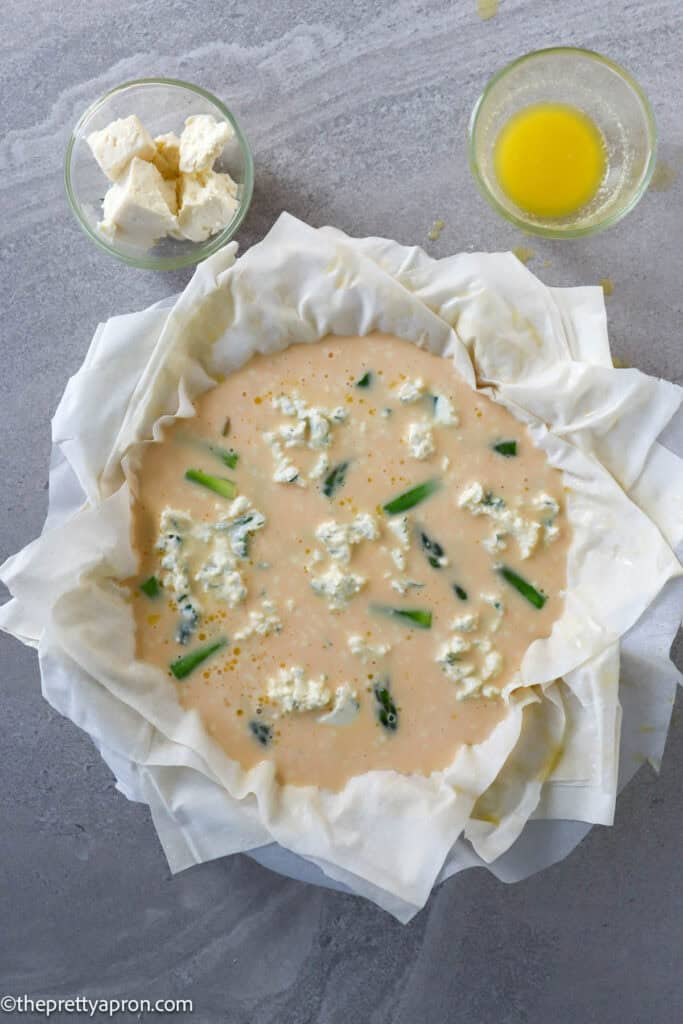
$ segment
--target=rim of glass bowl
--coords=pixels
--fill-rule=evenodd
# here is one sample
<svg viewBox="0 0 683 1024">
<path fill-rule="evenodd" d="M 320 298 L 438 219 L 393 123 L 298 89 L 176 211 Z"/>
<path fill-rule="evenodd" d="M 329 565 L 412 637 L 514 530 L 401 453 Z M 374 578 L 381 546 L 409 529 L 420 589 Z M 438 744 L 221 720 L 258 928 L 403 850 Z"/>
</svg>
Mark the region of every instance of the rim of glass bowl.
<svg viewBox="0 0 683 1024">
<path fill-rule="evenodd" d="M 468 155 L 471 172 L 483 196 L 504 219 L 528 233 L 551 238 L 575 238 L 595 234 L 615 224 L 633 210 L 648 188 L 655 168 L 658 138 L 655 117 L 648 97 L 637 81 L 619 64 L 595 51 L 578 47 L 549 47 L 530 52 L 508 63 L 489 80 L 474 106 L 468 124 Z M 585 226 L 556 228 L 533 224 L 521 216 L 516 215 L 500 203 L 490 190 L 480 171 L 475 154 L 475 139 L 479 114 L 492 88 L 513 69 L 540 56 L 551 54 L 574 54 L 594 60 L 607 66 L 623 80 L 636 95 L 644 111 L 649 135 L 650 147 L 648 162 L 640 183 L 627 204 L 601 220 Z"/>
<path fill-rule="evenodd" d="M 151 77 L 126 81 L 105 93 L 90 105 L 80 117 L 71 134 L 66 150 L 64 168 L 64 181 L 69 204 L 82 230 L 99 248 L 125 263 L 142 269 L 173 270 L 199 263 L 224 246 L 237 232 L 251 204 L 254 181 L 254 165 L 250 146 L 235 115 L 214 95 L 201 87 L 179 79 Z M 243 190 L 237 215 L 227 227 L 204 243 L 199 243 L 193 251 L 177 257 L 133 256 L 121 252 L 90 227 L 82 214 L 80 205 L 75 195 L 71 178 L 71 156 L 82 126 L 102 105 L 114 95 L 132 87 L 146 85 L 162 85 L 185 89 L 201 96 L 213 104 L 225 119 L 232 125 L 244 159 L 244 180 L 240 183 Z"/>
</svg>

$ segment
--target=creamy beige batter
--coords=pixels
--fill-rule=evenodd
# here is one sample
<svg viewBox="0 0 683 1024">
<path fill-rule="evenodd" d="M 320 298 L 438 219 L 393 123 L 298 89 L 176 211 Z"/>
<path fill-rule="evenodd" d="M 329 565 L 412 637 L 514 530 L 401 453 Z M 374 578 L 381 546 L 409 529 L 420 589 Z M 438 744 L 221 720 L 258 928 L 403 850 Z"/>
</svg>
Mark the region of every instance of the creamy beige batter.
<svg viewBox="0 0 683 1024">
<path fill-rule="evenodd" d="M 329 337 L 313 345 L 298 344 L 275 356 L 257 357 L 197 401 L 195 419 L 175 422 L 160 442 L 146 447 L 133 481 L 133 539 L 140 558 L 140 576 L 131 584 L 139 657 L 164 669 L 184 708 L 196 708 L 213 738 L 247 769 L 265 758 L 274 761 L 280 781 L 339 789 L 349 777 L 377 768 L 428 774 L 449 765 L 460 745 L 482 741 L 506 712 L 502 701 L 479 691 L 466 699 L 437 658 L 451 639 L 464 638 L 469 652 L 453 655 L 454 661 L 473 660 L 480 673 L 487 643 L 500 664 L 484 689 L 489 695 L 511 678 L 532 641 L 548 635 L 561 612 L 569 535 L 561 476 L 532 443 L 526 429 L 501 407 L 470 389 L 444 360 L 396 338 L 377 334 L 362 338 Z M 149 575 L 163 576 L 157 546 L 162 511 L 168 507 L 188 513 L 196 523 L 212 523 L 232 502 L 183 477 L 189 467 L 232 480 L 267 521 L 250 539 L 249 558 L 238 565 L 247 595 L 234 609 L 193 582 L 202 617 L 185 647 L 175 641 L 178 618 L 177 596 L 166 586 L 155 600 L 138 589 Z M 334 565 L 314 531 L 325 521 L 349 524 L 360 512 L 373 515 L 380 536 L 354 544 L 344 571 L 367 579 L 342 610 L 332 611 L 310 583 Z M 329 447 L 312 450 L 305 443 L 283 450 L 299 472 L 299 482 L 275 482 L 276 457 L 264 434 L 298 423 L 272 404 L 281 395 L 300 397 L 313 408 L 347 410 L 346 422 L 331 424 Z M 269 678 L 298 665 L 307 679 L 324 677 L 331 694 L 346 683 L 360 707 L 349 725 L 324 725 L 318 719 L 332 707 L 286 713 L 267 695 Z M 400 570 L 391 552 L 401 548 L 381 506 L 414 486 L 436 478 L 441 488 L 408 512 L 409 547 Z M 504 536 L 498 551 L 487 548 L 499 527 L 490 514 L 492 500 L 540 527 L 534 551 L 524 559 L 515 536 Z M 228 637 L 227 645 L 178 682 L 168 669 L 172 660 L 220 636 Z M 234 640 L 266 597 L 282 626 L 279 633 Z M 345 483 L 329 498 L 322 491 L 324 480 L 308 478 L 322 454 L 333 466 L 348 460 Z M 495 570 L 503 563 L 548 597 L 538 609 Z M 399 714 L 395 730 L 382 726 L 373 686 L 386 684 Z M 432 612 L 431 629 L 374 610 L 375 605 Z M 390 647 L 387 655 L 362 658 L 349 648 L 349 636 L 360 636 L 365 644 Z M 435 423 L 435 395 L 443 396 L 457 413 L 458 423 Z M 462 495 L 479 482 L 488 496 L 478 514 L 461 501 Z M 235 469 L 224 466 L 200 439 L 239 453 Z M 441 545 L 443 565 L 431 566 L 420 533 Z M 417 458 L 409 439 L 414 425 L 430 439 Z M 453 630 L 453 619 L 476 615 L 475 630 Z M 548 519 L 538 495 L 557 501 L 560 511 Z M 257 740 L 251 722 L 271 727 L 266 746 Z M 516 455 L 502 455 L 492 446 L 516 440 Z M 400 401 L 412 389 L 421 392 L 414 401 Z M 419 584 L 402 593 L 391 585 Z M 481 595 L 500 600 L 498 610 Z M 369 373 L 366 388 L 357 384 Z"/>
</svg>

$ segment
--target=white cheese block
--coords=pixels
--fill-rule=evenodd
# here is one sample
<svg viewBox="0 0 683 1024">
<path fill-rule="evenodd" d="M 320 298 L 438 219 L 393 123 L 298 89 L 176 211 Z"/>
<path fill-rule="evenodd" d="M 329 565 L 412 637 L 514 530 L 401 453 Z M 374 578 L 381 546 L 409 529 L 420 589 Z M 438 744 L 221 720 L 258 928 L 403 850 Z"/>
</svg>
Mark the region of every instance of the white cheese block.
<svg viewBox="0 0 683 1024">
<path fill-rule="evenodd" d="M 215 161 L 220 155 L 225 145 L 234 135 L 233 127 L 225 121 L 217 121 L 210 115 L 201 114 L 188 117 L 180 139 L 180 158 L 179 163 L 180 171 L 189 174 L 194 174 L 211 170 Z"/>
<path fill-rule="evenodd" d="M 136 115 L 115 120 L 101 130 L 92 132 L 86 140 L 99 166 L 110 180 L 117 181 L 135 157 L 145 160 L 152 160 L 157 152 L 154 140 Z"/>
<path fill-rule="evenodd" d="M 237 194 L 237 185 L 229 175 L 209 171 L 200 175 L 194 176 L 183 174 L 179 180 L 179 195 L 178 230 L 181 236 L 195 242 L 200 242 L 219 232 L 230 223 L 239 205 Z"/>
<path fill-rule="evenodd" d="M 98 227 L 110 237 L 122 236 L 133 243 L 148 247 L 177 227 L 176 211 L 176 195 L 173 183 L 165 181 L 155 166 L 135 156 L 123 176 L 108 189 L 103 202 L 103 220 Z"/>
<path fill-rule="evenodd" d="M 155 137 L 154 141 L 156 149 L 152 161 L 164 178 L 168 180 L 173 180 L 177 178 L 180 172 L 179 168 L 180 152 L 180 139 L 175 133 L 170 132 Z"/>
</svg>

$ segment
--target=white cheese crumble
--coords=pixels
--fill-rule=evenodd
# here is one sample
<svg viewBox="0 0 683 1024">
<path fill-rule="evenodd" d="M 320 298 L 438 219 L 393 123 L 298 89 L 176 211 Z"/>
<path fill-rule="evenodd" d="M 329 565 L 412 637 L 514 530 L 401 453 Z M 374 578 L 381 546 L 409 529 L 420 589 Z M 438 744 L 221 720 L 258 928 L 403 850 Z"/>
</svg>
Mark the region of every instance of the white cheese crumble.
<svg viewBox="0 0 683 1024">
<path fill-rule="evenodd" d="M 292 666 L 279 670 L 276 676 L 267 679 L 267 695 L 270 701 L 278 705 L 281 713 L 286 714 L 293 712 L 304 712 L 322 708 L 329 704 L 331 697 L 330 692 L 326 685 L 326 676 L 306 680 L 304 670 L 301 666 Z"/>
<path fill-rule="evenodd" d="M 333 709 L 318 718 L 318 723 L 330 726 L 347 726 L 356 718 L 360 708 L 360 704 L 357 698 L 357 694 L 346 681 L 345 683 L 335 689 Z"/>
<path fill-rule="evenodd" d="M 435 452 L 435 448 L 431 425 L 424 421 L 417 421 L 409 424 L 407 435 L 405 439 L 409 447 L 412 457 L 419 460 L 425 460 Z"/>
<path fill-rule="evenodd" d="M 413 380 L 407 380 L 401 384 L 396 393 L 398 398 L 402 403 L 407 404 L 417 402 L 424 396 L 425 390 L 425 383 L 420 377 Z"/>
<path fill-rule="evenodd" d="M 455 618 L 452 622 L 450 628 L 455 631 L 460 632 L 473 632 L 479 628 L 479 617 L 477 613 L 469 613 Z"/>
<path fill-rule="evenodd" d="M 318 458 L 311 469 L 308 474 L 309 479 L 316 480 L 323 478 L 328 473 L 331 464 L 326 454 L 322 453 Z"/>
<path fill-rule="evenodd" d="M 349 564 L 351 557 L 351 548 L 365 540 L 376 540 L 380 534 L 376 519 L 370 513 L 359 513 L 350 524 L 342 524 L 332 520 L 321 523 L 316 529 L 315 536 L 325 547 L 331 559 L 344 564 Z"/>
<path fill-rule="evenodd" d="M 281 631 L 283 627 L 274 604 L 267 599 L 263 599 L 260 609 L 250 610 L 248 623 L 240 630 L 234 634 L 234 640 L 243 641 L 253 636 L 266 637 Z"/>
<path fill-rule="evenodd" d="M 312 576 L 310 582 L 312 588 L 317 595 L 328 598 L 328 606 L 331 611 L 339 611 L 346 608 L 351 598 L 355 596 L 367 582 L 366 577 L 353 573 L 344 572 L 335 562 L 327 571 L 318 576 Z"/>
<path fill-rule="evenodd" d="M 403 595 L 412 590 L 418 590 L 424 587 L 423 583 L 411 579 L 403 578 L 396 578 L 391 581 L 391 587 L 399 593 Z"/>
<path fill-rule="evenodd" d="M 503 617 L 505 612 L 505 607 L 500 595 L 492 594 L 481 594 L 481 599 L 484 603 L 489 605 L 493 610 L 490 622 L 488 628 L 490 632 L 497 632 L 502 624 Z"/>
<path fill-rule="evenodd" d="M 372 645 L 366 642 L 361 635 L 355 634 L 348 636 L 347 642 L 351 653 L 359 657 L 365 663 L 383 658 L 388 654 L 391 649 L 390 645 L 386 644 L 380 644 Z"/>
<path fill-rule="evenodd" d="M 545 492 L 541 492 L 532 500 L 532 505 L 543 514 L 543 527 L 544 543 L 547 545 L 555 541 L 560 534 L 560 530 L 556 520 L 559 514 L 560 507 L 557 501 Z"/>
<path fill-rule="evenodd" d="M 270 447 L 275 461 L 274 482 L 305 484 L 299 469 L 285 454 L 284 448 L 307 448 L 311 450 L 320 450 L 331 446 L 333 426 L 343 423 L 349 418 L 346 410 L 341 407 L 326 409 L 310 406 L 295 393 L 291 395 L 283 394 L 272 399 L 272 406 L 287 417 L 297 419 L 295 424 L 285 423 L 270 431 L 265 431 L 263 435 L 265 441 Z M 318 479 L 325 475 L 330 466 L 327 458 L 323 453 L 317 461 L 309 474 L 309 479 Z"/>
<path fill-rule="evenodd" d="M 110 180 L 115 181 L 123 174 L 132 160 L 137 157 L 144 161 L 152 159 L 156 151 L 154 140 L 136 115 L 114 120 L 103 129 L 91 133 L 86 140 L 101 169 Z"/>
<path fill-rule="evenodd" d="M 435 396 L 433 415 L 434 422 L 441 425 L 450 426 L 458 426 L 460 421 L 452 402 L 448 397 L 439 394 Z"/>
<path fill-rule="evenodd" d="M 506 534 L 510 535 L 515 539 L 522 559 L 528 558 L 533 552 L 538 542 L 541 527 L 538 522 L 524 518 L 516 512 L 507 507 L 506 502 L 500 497 L 484 491 L 480 482 L 473 482 L 462 491 L 458 500 L 459 507 L 465 508 L 475 516 L 486 515 L 497 524 L 493 537 L 488 539 L 487 549 L 491 551 L 500 550 Z"/>
</svg>

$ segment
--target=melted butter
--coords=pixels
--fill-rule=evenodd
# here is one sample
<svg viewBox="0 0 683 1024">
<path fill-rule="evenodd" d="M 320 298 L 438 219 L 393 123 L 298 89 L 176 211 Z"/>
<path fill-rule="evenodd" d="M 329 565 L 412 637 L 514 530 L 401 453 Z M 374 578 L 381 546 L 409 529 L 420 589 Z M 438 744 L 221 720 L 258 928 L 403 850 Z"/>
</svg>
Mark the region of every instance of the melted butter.
<svg viewBox="0 0 683 1024">
<path fill-rule="evenodd" d="M 605 145 L 596 125 L 579 110 L 568 105 L 547 103 L 529 106 L 515 114 L 503 128 L 496 142 L 494 157 L 495 169 L 502 190 L 522 210 L 537 217 L 556 218 L 569 216 L 584 207 L 598 192 L 606 170 Z"/>
<path fill-rule="evenodd" d="M 477 480 L 513 505 L 544 491 L 564 506 L 562 478 L 533 444 L 525 428 L 501 406 L 470 389 L 445 360 L 391 336 L 377 334 L 362 338 L 327 338 L 314 345 L 294 345 L 277 355 L 256 357 L 196 402 L 196 417 L 167 428 L 161 442 L 145 446 L 133 483 L 133 544 L 139 555 L 139 581 L 161 573 L 156 543 L 161 512 L 167 506 L 187 512 L 198 523 L 214 521 L 228 503 L 183 478 L 188 466 L 231 478 L 268 521 L 251 539 L 248 562 L 240 563 L 248 593 L 245 603 L 230 609 L 207 593 L 198 593 L 203 613 L 198 634 L 185 649 L 173 640 L 179 612 L 168 594 L 154 603 L 133 588 L 138 658 L 162 668 L 183 707 L 197 711 L 217 743 L 246 768 L 271 759 L 281 781 L 338 789 L 353 775 L 383 768 L 426 775 L 449 766 L 460 746 L 481 742 L 505 715 L 505 704 L 493 698 L 456 699 L 456 689 L 436 660 L 436 652 L 452 635 L 452 620 L 469 612 L 479 613 L 483 631 L 504 659 L 497 687 L 511 677 L 532 641 L 549 635 L 562 607 L 569 528 L 561 511 L 559 539 L 522 561 L 513 538 L 502 557 L 550 595 L 543 609 L 537 610 L 501 581 L 494 571 L 495 557 L 482 545 L 494 528 L 488 515 L 475 516 L 458 506 L 458 497 L 468 483 Z M 308 480 L 306 487 L 273 482 L 273 456 L 262 435 L 284 423 L 282 413 L 272 407 L 272 397 L 295 392 L 311 406 L 348 409 L 349 419 L 334 429 L 326 452 L 331 465 L 350 460 L 345 484 L 331 499 L 322 495 L 320 481 Z M 356 692 L 361 711 L 350 726 L 331 727 L 318 724 L 319 712 L 291 713 L 272 720 L 272 743 L 260 746 L 249 727 L 269 678 L 293 664 L 302 666 L 307 680 L 324 676 L 331 692 L 346 682 Z M 368 582 L 343 610 L 335 613 L 311 590 L 312 550 L 324 548 L 314 534 L 321 522 L 332 519 L 348 525 L 359 511 L 378 514 L 381 539 L 354 544 L 348 570 L 365 576 Z M 397 544 L 380 507 L 389 499 L 435 475 L 442 489 L 409 513 L 413 531 L 419 526 L 444 546 L 450 565 L 433 569 L 413 533 L 404 570 L 398 571 L 388 551 Z M 412 457 L 404 439 L 411 424 L 433 417 L 430 391 L 448 397 L 459 414 L 459 426 L 432 424 L 435 452 L 423 461 Z M 179 683 L 169 676 L 169 662 L 198 644 L 226 635 L 229 644 Z M 274 605 L 284 628 L 276 634 L 235 639 L 266 596 Z M 431 629 L 418 629 L 372 613 L 372 604 L 426 608 L 434 614 Z M 376 681 L 388 681 L 399 712 L 399 728 L 391 733 L 380 727 L 372 688 Z M 206 449 L 186 442 L 188 434 L 222 445 L 227 414 L 230 418 L 229 445 L 240 454 L 236 468 L 228 470 Z M 349 649 L 349 635 L 360 636 L 369 647 L 390 646 L 387 656 L 364 661 Z M 292 447 L 285 451 L 307 476 L 321 452 Z M 422 377 L 426 392 L 418 401 L 402 404 L 396 390 Z M 494 611 L 481 595 L 501 594 L 506 608 L 499 628 L 493 633 Z M 491 449 L 500 439 L 517 439 L 518 455 L 507 459 Z M 403 596 L 391 587 L 391 579 L 404 576 L 421 584 Z M 453 593 L 456 580 L 468 591 L 464 602 Z M 370 371 L 371 385 L 360 388 L 355 384 Z M 266 700 L 259 722 L 268 721 L 271 709 Z"/>
</svg>

